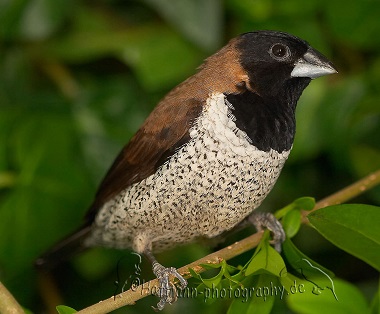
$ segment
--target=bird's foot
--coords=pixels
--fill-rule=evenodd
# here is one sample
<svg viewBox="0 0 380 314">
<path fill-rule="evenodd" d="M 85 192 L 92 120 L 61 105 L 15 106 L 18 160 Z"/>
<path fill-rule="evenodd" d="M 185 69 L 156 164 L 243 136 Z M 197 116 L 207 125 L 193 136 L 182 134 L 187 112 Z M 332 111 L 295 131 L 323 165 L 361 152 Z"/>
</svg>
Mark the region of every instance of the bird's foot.
<svg viewBox="0 0 380 314">
<path fill-rule="evenodd" d="M 180 284 L 180 288 L 183 289 L 187 286 L 187 282 L 179 273 L 176 268 L 170 267 L 166 268 L 157 262 L 153 262 L 153 272 L 156 276 L 159 282 L 159 289 L 156 295 L 161 298 L 157 305 L 157 308 L 152 307 L 157 311 L 163 309 L 166 303 L 171 304 L 177 300 L 177 289 L 174 283 L 170 281 L 170 276 L 174 276 L 178 279 Z"/>
<path fill-rule="evenodd" d="M 258 231 L 264 230 L 262 229 L 265 228 L 271 231 L 272 235 L 272 239 L 270 243 L 273 245 L 277 252 L 281 252 L 281 245 L 285 240 L 286 236 L 283 228 L 281 224 L 275 217 L 273 214 L 266 212 L 253 212 L 248 218 L 249 222 L 253 224 Z"/>
</svg>

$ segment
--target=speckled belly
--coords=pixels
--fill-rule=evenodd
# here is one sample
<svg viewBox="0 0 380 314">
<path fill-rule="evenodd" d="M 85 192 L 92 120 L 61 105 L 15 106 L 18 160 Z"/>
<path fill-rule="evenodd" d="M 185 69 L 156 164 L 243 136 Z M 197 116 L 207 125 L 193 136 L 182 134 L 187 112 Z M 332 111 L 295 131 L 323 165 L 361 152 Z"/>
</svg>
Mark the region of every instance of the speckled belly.
<svg viewBox="0 0 380 314">
<path fill-rule="evenodd" d="M 261 151 L 251 144 L 245 133 L 237 129 L 223 96 L 215 95 L 208 103 L 204 113 L 194 124 L 190 132 L 191 140 L 183 146 L 153 175 L 123 191 L 119 196 L 105 204 L 98 214 L 91 239 L 87 243 L 122 248 L 130 247 L 140 252 L 145 244 L 138 241 L 151 242 L 153 250 L 162 250 L 180 243 L 189 242 L 200 236 L 213 237 L 233 227 L 259 206 L 272 188 L 278 177 L 289 152 L 279 153 L 273 150 L 267 152 Z"/>
</svg>

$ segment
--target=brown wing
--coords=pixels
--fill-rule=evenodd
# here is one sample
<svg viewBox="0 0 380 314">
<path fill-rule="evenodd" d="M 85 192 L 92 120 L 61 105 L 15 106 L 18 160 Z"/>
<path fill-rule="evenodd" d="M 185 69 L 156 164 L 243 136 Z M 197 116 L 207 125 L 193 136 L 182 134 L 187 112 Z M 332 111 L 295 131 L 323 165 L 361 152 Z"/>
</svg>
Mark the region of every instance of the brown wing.
<svg viewBox="0 0 380 314">
<path fill-rule="evenodd" d="M 143 125 L 115 160 L 99 188 L 94 201 L 87 214 L 87 223 L 92 222 L 98 210 L 103 204 L 129 186 L 144 179 L 154 173 L 156 169 L 182 145 L 189 139 L 188 131 L 195 118 L 199 116 L 207 99 L 212 92 L 233 93 L 241 93 L 241 86 L 248 86 L 248 76 L 239 63 L 239 52 L 235 49 L 236 39 L 232 39 L 230 43 L 215 54 L 207 59 L 203 65 L 199 68 L 199 72 L 192 76 L 172 90 L 157 106 L 147 119 Z"/>
<path fill-rule="evenodd" d="M 75 253 L 85 249 L 84 242 L 91 231 L 90 227 L 98 210 L 103 204 L 129 186 L 144 179 L 155 172 L 156 169 L 182 145 L 189 139 L 189 135 L 188 131 L 193 121 L 200 113 L 203 106 L 202 102 L 192 98 L 185 100 L 184 97 L 173 97 L 173 94 L 169 94 L 156 108 L 127 145 L 122 150 L 112 165 L 101 184 L 97 192 L 94 202 L 87 213 L 85 222 L 81 227 L 49 250 L 36 261 L 36 266 L 42 269 L 48 269 L 53 267 Z"/>
<path fill-rule="evenodd" d="M 189 135 L 188 131 L 193 121 L 200 113 L 203 106 L 202 102 L 194 99 L 190 99 L 183 101 L 179 104 L 174 103 L 171 99 L 163 100 L 150 115 L 142 126 L 118 155 L 99 187 L 95 199 L 86 216 L 88 222 L 92 222 L 97 212 L 102 205 L 116 195 L 129 186 L 142 180 L 153 174 L 160 165 L 175 152 L 176 148 L 184 144 L 189 139 Z"/>
</svg>

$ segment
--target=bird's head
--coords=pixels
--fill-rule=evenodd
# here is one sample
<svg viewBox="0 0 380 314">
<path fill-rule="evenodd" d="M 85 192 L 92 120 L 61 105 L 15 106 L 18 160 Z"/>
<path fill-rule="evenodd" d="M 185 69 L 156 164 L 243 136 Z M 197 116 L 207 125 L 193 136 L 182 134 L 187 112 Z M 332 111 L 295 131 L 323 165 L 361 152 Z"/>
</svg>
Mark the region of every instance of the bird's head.
<svg viewBox="0 0 380 314">
<path fill-rule="evenodd" d="M 235 44 L 236 49 L 239 51 L 241 65 L 248 75 L 248 88 L 264 98 L 285 98 L 290 92 L 295 99 L 290 102 L 296 102 L 304 89 L 313 78 L 338 72 L 329 60 L 319 52 L 310 46 L 307 42 L 292 35 L 286 33 L 275 31 L 259 31 L 246 33 L 239 36 Z"/>
</svg>

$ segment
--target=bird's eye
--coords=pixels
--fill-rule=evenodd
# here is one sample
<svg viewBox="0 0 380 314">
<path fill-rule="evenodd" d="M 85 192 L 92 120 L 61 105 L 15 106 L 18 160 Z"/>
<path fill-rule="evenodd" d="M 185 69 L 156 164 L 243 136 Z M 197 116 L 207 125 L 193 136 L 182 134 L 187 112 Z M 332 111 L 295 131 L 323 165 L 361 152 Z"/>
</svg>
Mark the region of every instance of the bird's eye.
<svg viewBox="0 0 380 314">
<path fill-rule="evenodd" d="M 270 47 L 269 54 L 275 59 L 281 61 L 288 59 L 290 56 L 291 55 L 289 47 L 283 44 L 277 43 Z"/>
</svg>

